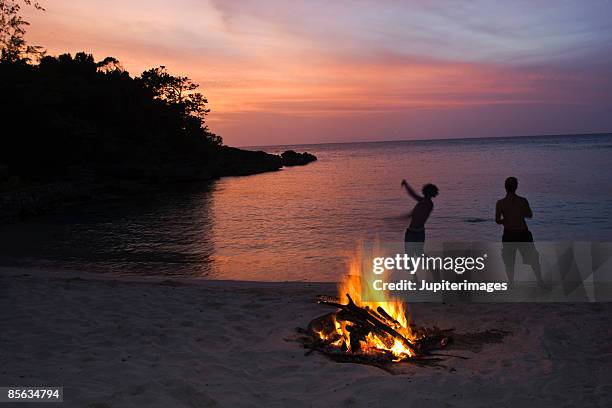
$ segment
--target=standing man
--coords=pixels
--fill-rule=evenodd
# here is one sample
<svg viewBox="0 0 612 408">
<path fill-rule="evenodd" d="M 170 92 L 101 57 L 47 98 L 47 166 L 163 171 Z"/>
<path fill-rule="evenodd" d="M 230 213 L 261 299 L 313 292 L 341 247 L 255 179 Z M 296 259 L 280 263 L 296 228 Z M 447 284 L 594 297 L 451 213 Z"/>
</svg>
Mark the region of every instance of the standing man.
<svg viewBox="0 0 612 408">
<path fill-rule="evenodd" d="M 495 219 L 497 224 L 503 225 L 504 229 L 502 239 L 502 257 L 504 262 L 509 283 L 514 283 L 514 271 L 516 252 L 520 251 L 524 264 L 530 265 L 534 272 L 539 286 L 542 288 L 546 287 L 542 279 L 539 254 L 533 242 L 533 237 L 527 226 L 525 219 L 534 217 L 527 199 L 516 194 L 518 186 L 518 180 L 514 177 L 508 177 L 505 181 L 506 196 L 497 201 Z"/>
</svg>

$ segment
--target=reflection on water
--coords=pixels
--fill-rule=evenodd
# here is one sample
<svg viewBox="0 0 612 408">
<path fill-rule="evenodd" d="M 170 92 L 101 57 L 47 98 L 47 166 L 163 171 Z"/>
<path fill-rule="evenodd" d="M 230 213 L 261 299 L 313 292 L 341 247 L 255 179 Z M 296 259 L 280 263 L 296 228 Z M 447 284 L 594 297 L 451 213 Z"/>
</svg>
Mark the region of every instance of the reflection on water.
<svg viewBox="0 0 612 408">
<path fill-rule="evenodd" d="M 210 209 L 210 187 L 206 185 L 194 189 L 173 191 L 163 195 L 153 195 L 139 199 L 102 203 L 76 208 L 60 215 L 44 216 L 23 223 L 8 225 L 0 229 L 0 242 L 2 246 L 0 261 L 5 265 L 31 265 L 60 267 L 97 272 L 110 272 L 119 274 L 176 275 L 206 276 L 212 271 L 211 256 L 214 250 L 211 235 L 214 224 Z"/>
<path fill-rule="evenodd" d="M 520 183 L 519 192 L 530 199 L 535 215 L 530 225 L 536 240 L 612 240 L 612 167 L 608 165 L 612 137 L 582 137 L 366 143 L 296 147 L 316 153 L 320 160 L 307 166 L 246 177 L 226 178 L 214 182 L 136 200 L 99 204 L 73 210 L 68 214 L 42 217 L 23 223 L 0 227 L 0 263 L 47 265 L 121 274 L 182 275 L 221 279 L 334 281 L 346 270 L 346 259 L 360 239 L 402 240 L 412 202 L 400 188 L 400 180 L 406 177 L 415 187 L 430 181 L 441 187 L 427 231 L 427 239 L 498 241 L 501 235 L 500 227 L 493 222 L 495 201 L 504 195 L 503 182 L 508 175 L 518 176 Z M 272 152 L 286 149 L 280 147 L 265 149 Z"/>
</svg>

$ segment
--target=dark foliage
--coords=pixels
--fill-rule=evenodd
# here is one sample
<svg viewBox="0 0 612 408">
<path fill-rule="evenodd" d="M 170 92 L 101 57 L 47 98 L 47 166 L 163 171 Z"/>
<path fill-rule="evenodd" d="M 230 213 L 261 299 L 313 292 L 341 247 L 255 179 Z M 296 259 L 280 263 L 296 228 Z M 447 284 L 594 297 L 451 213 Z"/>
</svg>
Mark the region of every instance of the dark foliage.
<svg viewBox="0 0 612 408">
<path fill-rule="evenodd" d="M 29 45 L 24 38 L 28 24 L 20 15 L 21 6 L 29 6 L 44 10 L 35 0 L 0 0 L 0 222 L 17 220 L 76 203 L 119 197 L 165 188 L 169 184 L 212 179 L 223 176 L 245 175 L 277 170 L 284 165 L 294 165 L 295 157 L 284 158 L 263 152 L 249 151 L 223 146 L 221 137 L 211 133 L 205 123 L 208 101 L 189 78 L 168 73 L 164 66 L 147 70 L 138 77 L 129 76 L 115 57 L 107 57 L 97 63 L 92 55 L 82 52 L 75 55 L 65 54 L 55 57 L 47 56 L 41 47 Z"/>
<path fill-rule="evenodd" d="M 0 61 L 11 62 L 20 62 L 24 63 L 30 61 L 31 57 L 38 57 L 44 54 L 42 47 L 29 45 L 25 39 L 25 28 L 30 24 L 21 17 L 20 12 L 22 5 L 31 6 L 38 10 L 45 10 L 40 4 L 31 0 L 0 0 Z"/>
<path fill-rule="evenodd" d="M 29 179 L 51 179 L 74 176 L 75 169 L 82 173 L 87 168 L 120 168 L 192 163 L 205 165 L 219 149 L 221 138 L 210 132 L 204 122 L 207 100 L 194 90 L 198 87 L 187 78 L 171 76 L 163 67 L 147 71 L 140 77 L 131 77 L 115 58 L 109 57 L 97 63 L 91 54 L 79 53 L 72 57 L 69 53 L 56 57 L 44 56 L 37 65 L 7 61 L 0 62 L 0 118 L 2 129 L 0 140 L 0 169 L 3 173 Z"/>
</svg>

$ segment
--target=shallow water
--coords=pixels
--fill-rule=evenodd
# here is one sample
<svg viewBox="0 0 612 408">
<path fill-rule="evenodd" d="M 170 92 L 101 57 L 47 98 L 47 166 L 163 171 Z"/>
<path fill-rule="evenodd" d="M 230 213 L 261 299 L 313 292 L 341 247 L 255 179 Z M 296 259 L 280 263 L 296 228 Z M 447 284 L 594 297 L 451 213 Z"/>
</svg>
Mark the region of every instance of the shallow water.
<svg viewBox="0 0 612 408">
<path fill-rule="evenodd" d="M 427 230 L 427 239 L 440 240 L 499 241 L 502 230 L 493 221 L 495 202 L 504 195 L 503 182 L 508 175 L 519 177 L 519 193 L 529 198 L 535 217 L 528 223 L 537 241 L 581 240 L 612 241 L 612 136 L 536 137 L 337 144 L 262 148 L 270 152 L 279 152 L 288 148 L 315 153 L 320 160 L 306 166 L 246 177 L 225 178 L 214 182 L 141 199 L 92 205 L 72 210 L 69 214 L 44 216 L 22 223 L 0 227 L 0 263 L 6 265 L 39 265 L 119 274 L 176 275 L 218 279 L 336 281 L 346 270 L 346 262 L 359 240 L 375 239 L 401 241 L 409 220 L 404 216 L 415 204 L 399 186 L 404 177 L 416 188 L 429 181 L 441 188 Z"/>
</svg>

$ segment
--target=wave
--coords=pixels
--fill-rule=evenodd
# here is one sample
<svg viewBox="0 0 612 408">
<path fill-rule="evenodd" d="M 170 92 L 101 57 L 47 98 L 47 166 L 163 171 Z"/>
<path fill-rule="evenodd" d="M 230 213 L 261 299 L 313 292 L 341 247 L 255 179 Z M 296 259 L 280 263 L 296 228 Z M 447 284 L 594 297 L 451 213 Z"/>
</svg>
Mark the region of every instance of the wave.
<svg viewBox="0 0 612 408">
<path fill-rule="evenodd" d="M 490 221 L 490 219 L 480 218 L 474 217 L 476 218 L 469 218 L 464 220 L 464 222 L 471 223 L 477 223 L 486 222 Z"/>
</svg>

